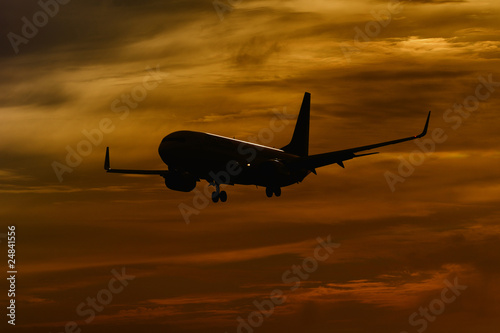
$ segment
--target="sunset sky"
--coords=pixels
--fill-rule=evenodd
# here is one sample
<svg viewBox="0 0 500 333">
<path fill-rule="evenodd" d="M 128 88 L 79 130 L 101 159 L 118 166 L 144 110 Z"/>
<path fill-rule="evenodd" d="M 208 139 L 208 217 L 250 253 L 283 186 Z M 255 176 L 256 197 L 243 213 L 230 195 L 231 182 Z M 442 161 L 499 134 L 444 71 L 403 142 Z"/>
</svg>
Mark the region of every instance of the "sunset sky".
<svg viewBox="0 0 500 333">
<path fill-rule="evenodd" d="M 7 272 L 6 226 L 16 225 L 17 253 L 16 327 L 6 324 L 7 286 L 5 278 L 1 286 L 2 331 L 64 333 L 66 324 L 83 332 L 179 332 L 184 333 L 325 332 L 496 332 L 500 327 L 500 116 L 500 0 L 487 1 L 275 0 L 193 1 L 73 0 L 61 5 L 53 0 L 0 2 L 0 246 L 4 260 L 2 271 Z M 135 169 L 166 169 L 157 152 L 162 137 L 179 129 L 208 132 L 277 147 L 288 144 L 305 91 L 311 93 L 310 155 L 420 134 L 428 111 L 432 110 L 429 132 L 420 146 L 413 141 L 379 149 L 380 154 L 346 161 L 344 170 L 336 164 L 318 169 L 301 183 L 282 189 L 282 197 L 267 198 L 264 189 L 253 186 L 225 186 L 229 199 L 225 204 L 210 204 L 185 220 L 178 207 L 193 204 L 196 192 L 184 193 L 167 189 L 161 177 L 108 174 L 103 170 L 105 150 L 109 145 L 112 167 Z M 306 277 L 297 288 L 283 277 L 315 255 L 318 237 L 338 244 Z M 105 294 L 113 297 L 94 317 L 81 314 L 81 303 Z M 273 290 L 281 291 L 284 297 L 271 313 L 260 313 L 255 303 L 269 304 Z M 272 142 L 263 137 L 277 113 L 284 115 L 287 125 L 272 134 Z M 120 292 L 108 292 L 118 271 L 135 278 L 122 281 Z M 418 312 L 430 306 L 440 313 L 427 318 Z M 249 317 L 263 317 L 262 324 L 248 325 Z M 84 156 L 68 158 L 68 151 L 85 152 Z M 449 289 L 454 283 L 464 287 L 455 294 Z M 200 182 L 196 191 L 205 192 L 206 182 Z M 421 146 L 434 148 L 424 155 Z M 391 184 L 387 175 L 400 178 Z"/>
</svg>

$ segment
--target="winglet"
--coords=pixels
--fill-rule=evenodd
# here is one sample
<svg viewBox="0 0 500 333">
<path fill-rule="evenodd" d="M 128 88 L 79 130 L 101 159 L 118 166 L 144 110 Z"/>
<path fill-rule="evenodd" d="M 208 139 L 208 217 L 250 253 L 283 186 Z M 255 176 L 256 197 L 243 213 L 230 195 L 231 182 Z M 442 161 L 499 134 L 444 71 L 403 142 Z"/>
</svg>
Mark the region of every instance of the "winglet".
<svg viewBox="0 0 500 333">
<path fill-rule="evenodd" d="M 106 171 L 110 170 L 109 152 L 109 147 L 106 147 L 106 154 L 105 159 L 104 168 Z"/>
<path fill-rule="evenodd" d="M 428 115 L 424 129 L 422 133 L 414 137 L 419 138 L 420 138 L 426 135 L 429 123 L 429 122 L 431 111 L 429 111 Z"/>
</svg>

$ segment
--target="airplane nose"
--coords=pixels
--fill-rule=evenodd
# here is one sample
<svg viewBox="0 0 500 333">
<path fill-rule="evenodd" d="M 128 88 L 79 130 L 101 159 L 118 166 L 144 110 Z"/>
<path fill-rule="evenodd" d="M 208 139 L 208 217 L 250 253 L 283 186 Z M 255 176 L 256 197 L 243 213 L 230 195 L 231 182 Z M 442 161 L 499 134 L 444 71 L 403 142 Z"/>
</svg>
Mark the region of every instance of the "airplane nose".
<svg viewBox="0 0 500 333">
<path fill-rule="evenodd" d="M 167 141 L 165 141 L 160 144 L 159 148 L 160 156 L 163 153 L 167 153 L 171 151 L 172 151 L 173 147 L 173 142 Z"/>
<path fill-rule="evenodd" d="M 179 147 L 178 143 L 172 141 L 166 140 L 162 142 L 161 142 L 158 149 L 159 154 L 161 158 L 167 165 L 173 161 L 171 160 L 175 160 Z"/>
</svg>

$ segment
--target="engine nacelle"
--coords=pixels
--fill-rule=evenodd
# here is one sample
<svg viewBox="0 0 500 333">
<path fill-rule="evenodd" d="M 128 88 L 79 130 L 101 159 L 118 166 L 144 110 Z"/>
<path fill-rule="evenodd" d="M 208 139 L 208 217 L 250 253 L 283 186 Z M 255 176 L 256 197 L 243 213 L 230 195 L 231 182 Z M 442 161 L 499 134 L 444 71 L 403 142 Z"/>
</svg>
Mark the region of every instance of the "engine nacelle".
<svg viewBox="0 0 500 333">
<path fill-rule="evenodd" d="M 189 192 L 193 190 L 196 186 L 197 179 L 192 175 L 188 173 L 172 172 L 168 172 L 164 177 L 166 187 L 172 190 L 184 192 Z"/>
<path fill-rule="evenodd" d="M 290 171 L 288 169 L 284 164 L 284 163 L 278 160 L 269 160 L 261 163 L 258 168 L 259 172 L 260 179 L 261 179 L 267 184 L 275 184 L 279 185 L 290 175 Z"/>
<path fill-rule="evenodd" d="M 286 166 L 280 161 L 278 160 L 269 160 L 263 162 L 259 165 L 259 169 L 261 172 L 275 176 L 282 174 L 286 174 L 287 172 Z"/>
</svg>

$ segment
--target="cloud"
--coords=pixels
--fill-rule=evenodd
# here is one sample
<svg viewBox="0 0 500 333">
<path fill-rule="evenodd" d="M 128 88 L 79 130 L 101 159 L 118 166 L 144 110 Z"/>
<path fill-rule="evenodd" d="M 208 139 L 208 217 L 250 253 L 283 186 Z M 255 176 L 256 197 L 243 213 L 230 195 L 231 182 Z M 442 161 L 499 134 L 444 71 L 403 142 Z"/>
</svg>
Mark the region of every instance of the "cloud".
<svg viewBox="0 0 500 333">
<path fill-rule="evenodd" d="M 270 45 L 266 43 L 265 39 L 257 37 L 252 37 L 248 42 L 243 44 L 237 54 L 235 58 L 236 64 L 240 66 L 255 65 L 261 65 L 267 61 L 269 57 L 273 55 L 273 53 L 278 53 L 280 49 L 279 45 L 275 42 Z"/>
</svg>

